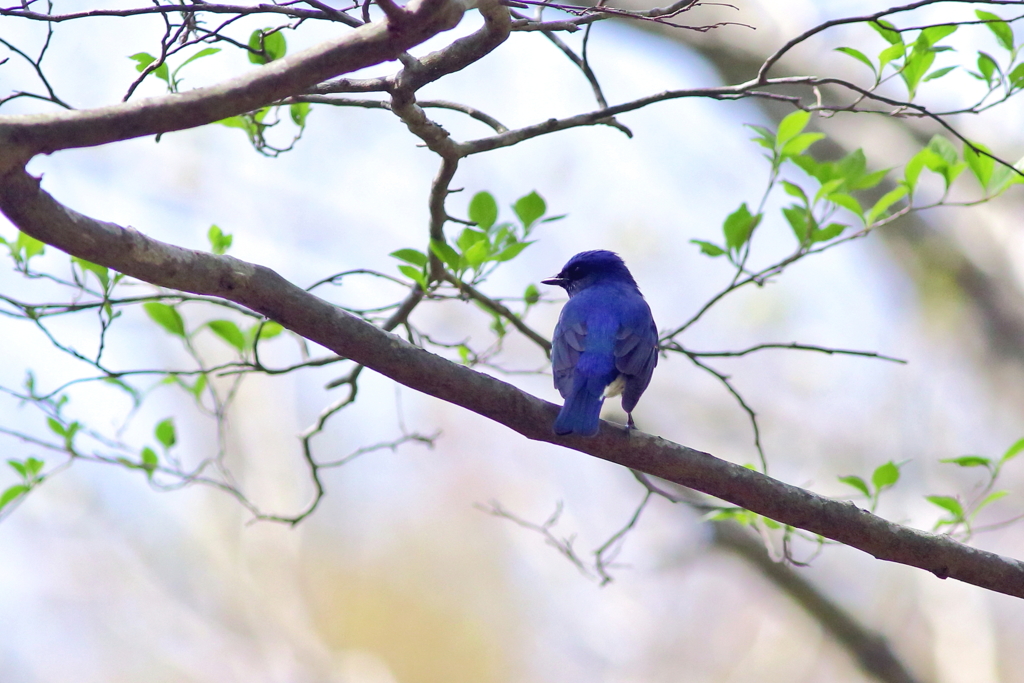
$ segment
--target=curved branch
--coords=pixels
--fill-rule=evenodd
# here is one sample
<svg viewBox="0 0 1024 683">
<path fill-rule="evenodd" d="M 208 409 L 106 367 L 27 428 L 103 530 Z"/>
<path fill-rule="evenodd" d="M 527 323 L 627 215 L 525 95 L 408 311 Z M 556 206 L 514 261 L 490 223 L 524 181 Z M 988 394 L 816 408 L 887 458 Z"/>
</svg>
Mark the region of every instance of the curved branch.
<svg viewBox="0 0 1024 683">
<path fill-rule="evenodd" d="M 514 313 L 501 303 L 483 294 L 470 285 L 460 280 L 446 270 L 442 274 L 442 278 L 454 286 L 466 296 L 475 300 L 499 314 L 524 335 L 541 347 L 549 357 L 551 352 L 551 342 L 528 326 Z"/>
<path fill-rule="evenodd" d="M 698 490 L 796 528 L 800 528 L 850 546 L 882 559 L 924 569 L 942 578 L 949 577 L 1012 596 L 1024 598 L 1024 562 L 964 545 L 947 536 L 927 533 L 886 521 L 849 502 L 829 499 L 696 450 L 634 430 L 628 431 L 604 421 L 597 437 L 557 437 L 551 428 L 558 406 L 539 399 L 497 379 L 439 357 L 359 319 L 297 287 L 270 269 L 233 258 L 175 247 L 114 224 L 95 220 L 66 208 L 41 189 L 38 180 L 19 170 L 0 176 L 0 209 L 23 232 L 66 252 L 160 286 L 229 299 L 274 320 L 302 336 L 413 389 L 467 409 L 503 425 L 532 440 L 553 443 Z"/>
<path fill-rule="evenodd" d="M 362 26 L 339 38 L 273 62 L 218 85 L 173 95 L 89 110 L 29 116 L 0 117 L 0 173 L 25 164 L 32 156 L 64 149 L 85 147 L 201 126 L 252 110 L 302 92 L 327 79 L 397 58 L 399 54 L 458 24 L 463 12 L 463 4 L 455 0 L 417 0 L 403 10 L 401 22 L 381 21 Z"/>
</svg>

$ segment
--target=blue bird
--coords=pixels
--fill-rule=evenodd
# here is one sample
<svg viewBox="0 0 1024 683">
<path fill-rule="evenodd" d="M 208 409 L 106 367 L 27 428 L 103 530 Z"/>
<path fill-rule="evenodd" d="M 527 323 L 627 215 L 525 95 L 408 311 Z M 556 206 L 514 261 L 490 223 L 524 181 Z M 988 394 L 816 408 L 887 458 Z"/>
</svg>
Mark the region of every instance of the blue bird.
<svg viewBox="0 0 1024 683">
<path fill-rule="evenodd" d="M 628 428 L 635 427 L 631 412 L 650 382 L 657 359 L 658 334 L 650 309 L 622 259 L 615 253 L 603 250 L 581 252 L 572 257 L 558 275 L 541 282 L 564 287 L 570 298 L 562 309 L 552 342 L 552 363 L 555 386 L 565 400 L 554 426 L 555 433 L 561 435 L 573 433 L 591 437 L 598 432 L 600 411 L 605 397 L 622 394 L 622 406 L 628 417 Z"/>
</svg>

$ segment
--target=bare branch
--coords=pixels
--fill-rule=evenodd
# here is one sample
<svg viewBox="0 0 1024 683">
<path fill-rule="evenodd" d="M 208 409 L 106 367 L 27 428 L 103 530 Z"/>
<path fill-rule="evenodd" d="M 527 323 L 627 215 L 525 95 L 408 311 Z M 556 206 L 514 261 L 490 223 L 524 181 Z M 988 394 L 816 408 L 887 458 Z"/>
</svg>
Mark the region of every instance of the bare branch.
<svg viewBox="0 0 1024 683">
<path fill-rule="evenodd" d="M 768 343 L 760 344 L 738 351 L 702 352 L 683 349 L 681 346 L 677 348 L 671 346 L 670 348 L 692 357 L 710 358 L 715 357 L 741 357 L 757 351 L 768 349 L 779 349 L 802 350 L 819 352 L 831 355 L 847 355 L 874 358 L 906 365 L 906 360 L 880 354 L 876 352 L 842 349 L 795 343 L 788 344 L 778 343 Z"/>
<path fill-rule="evenodd" d="M 483 294 L 470 285 L 459 280 L 447 271 L 444 271 L 441 278 L 455 286 L 461 293 L 479 302 L 500 315 L 507 320 L 519 331 L 537 344 L 549 355 L 551 351 L 551 342 L 524 323 L 521 318 L 499 302 Z"/>
</svg>

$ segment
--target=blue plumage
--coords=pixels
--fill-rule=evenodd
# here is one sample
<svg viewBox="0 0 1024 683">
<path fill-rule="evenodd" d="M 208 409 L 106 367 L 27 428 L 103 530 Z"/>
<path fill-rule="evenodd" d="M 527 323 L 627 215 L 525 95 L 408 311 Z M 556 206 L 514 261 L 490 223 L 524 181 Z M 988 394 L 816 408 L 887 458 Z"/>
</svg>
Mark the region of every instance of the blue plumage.
<svg viewBox="0 0 1024 683">
<path fill-rule="evenodd" d="M 622 406 L 628 416 L 629 428 L 634 426 L 631 413 L 650 381 L 657 361 L 657 330 L 649 307 L 621 258 L 609 250 L 585 251 L 571 258 L 558 275 L 542 282 L 564 287 L 570 298 L 562 309 L 552 343 L 552 362 L 555 386 L 565 400 L 554 426 L 555 434 L 595 435 L 599 428 L 599 415 L 604 398 L 622 393 Z"/>
</svg>

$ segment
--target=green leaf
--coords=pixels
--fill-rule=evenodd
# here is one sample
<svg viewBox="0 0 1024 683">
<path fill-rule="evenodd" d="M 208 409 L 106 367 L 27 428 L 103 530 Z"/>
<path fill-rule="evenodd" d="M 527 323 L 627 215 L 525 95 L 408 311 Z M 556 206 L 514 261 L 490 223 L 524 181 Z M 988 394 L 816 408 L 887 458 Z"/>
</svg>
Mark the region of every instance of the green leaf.
<svg viewBox="0 0 1024 683">
<path fill-rule="evenodd" d="M 801 155 L 813 143 L 826 137 L 823 133 L 803 133 L 796 136 L 785 143 L 780 151 L 781 156 L 792 157 Z"/>
<path fill-rule="evenodd" d="M 34 457 L 30 457 L 25 460 L 25 466 L 28 474 L 31 479 L 36 479 L 39 473 L 44 466 L 44 462 Z"/>
<path fill-rule="evenodd" d="M 283 57 L 287 49 L 285 37 L 281 31 L 269 28 L 253 30 L 248 42 L 249 51 L 248 56 L 250 63 L 262 65 Z"/>
<path fill-rule="evenodd" d="M 1000 490 L 992 492 L 988 495 L 977 504 L 972 514 L 972 518 L 978 514 L 983 508 L 1009 494 L 1009 491 L 1005 490 Z"/>
<path fill-rule="evenodd" d="M 877 72 L 875 66 L 869 58 L 857 49 L 849 47 L 839 47 L 834 50 L 846 54 L 856 59 L 869 67 L 877 80 Z"/>
<path fill-rule="evenodd" d="M 955 65 L 934 70 L 922 79 L 922 82 L 926 82 L 938 79 L 946 75 L 958 67 Z"/>
<path fill-rule="evenodd" d="M 453 271 L 458 273 L 461 269 L 461 260 L 457 252 L 449 245 L 445 242 L 437 240 L 431 240 L 430 244 L 430 248 L 434 255 L 447 265 Z"/>
<path fill-rule="evenodd" d="M 849 226 L 839 223 L 831 223 L 823 228 L 817 229 L 812 233 L 811 239 L 812 243 L 826 242 L 837 237 Z"/>
<path fill-rule="evenodd" d="M 900 475 L 899 467 L 891 460 L 875 469 L 872 475 L 872 483 L 876 490 L 879 491 L 892 486 L 898 482 Z"/>
<path fill-rule="evenodd" d="M 979 456 L 962 456 L 954 458 L 942 459 L 939 462 L 944 463 L 955 464 L 961 467 L 991 467 L 992 463 L 990 459 Z"/>
<path fill-rule="evenodd" d="M 140 465 L 142 469 L 146 470 L 148 476 L 152 479 L 152 475 L 159 463 L 157 454 L 154 450 L 148 447 L 144 447 L 141 452 L 141 461 Z"/>
<path fill-rule="evenodd" d="M 991 85 L 995 73 L 999 71 L 997 63 L 989 54 L 979 51 L 978 53 L 977 64 L 979 71 L 986 81 Z"/>
<path fill-rule="evenodd" d="M 910 99 L 914 98 L 917 88 L 923 77 L 931 67 L 934 62 L 935 56 L 935 52 L 928 49 L 918 49 L 915 45 L 915 48 L 906 60 L 903 68 L 900 72 L 900 76 L 904 81 L 907 88 Z"/>
<path fill-rule="evenodd" d="M 487 261 L 490 254 L 490 246 L 486 239 L 475 243 L 467 250 L 462 254 L 469 266 L 475 269 Z"/>
<path fill-rule="evenodd" d="M 12 459 L 8 459 L 7 461 L 10 466 L 17 472 L 22 479 L 29 479 L 27 469 L 24 464 L 20 461 Z"/>
<path fill-rule="evenodd" d="M 835 169 L 837 176 L 846 179 L 851 182 L 864 176 L 867 171 L 867 164 L 866 157 L 862 149 L 858 148 L 844 157 L 836 164 Z"/>
<path fill-rule="evenodd" d="M 907 195 L 909 188 L 905 185 L 901 184 L 882 196 L 868 212 L 865 218 L 865 223 L 870 226 L 879 218 L 895 203 Z"/>
<path fill-rule="evenodd" d="M 798 110 L 789 114 L 780 121 L 776 135 L 776 149 L 783 149 L 787 143 L 801 133 L 808 123 L 810 119 L 810 112 Z"/>
<path fill-rule="evenodd" d="M 175 307 L 157 302 L 143 303 L 143 307 L 149 317 L 170 333 L 183 338 L 186 337 L 184 323 L 182 317 Z"/>
<path fill-rule="evenodd" d="M 869 23 L 869 26 L 881 35 L 881 37 L 891 44 L 902 44 L 903 40 L 901 35 L 890 22 L 883 20 L 877 20 Z"/>
<path fill-rule="evenodd" d="M 258 339 L 261 341 L 268 340 L 281 334 L 284 330 L 283 326 L 274 321 L 267 320 L 261 323 L 258 323 L 253 326 L 250 333 L 252 336 L 259 335 Z"/>
<path fill-rule="evenodd" d="M 82 269 L 83 273 L 87 271 L 93 273 L 100 282 L 105 291 L 109 284 L 109 270 L 105 267 L 74 256 L 70 259 Z"/>
<path fill-rule="evenodd" d="M 952 165 L 958 161 L 958 154 L 954 144 L 942 135 L 936 134 L 930 140 L 928 146 L 931 150 L 941 157 L 947 164 Z"/>
<path fill-rule="evenodd" d="M 292 121 L 299 127 L 304 127 L 310 111 L 311 105 L 307 102 L 297 102 L 289 105 L 289 114 Z"/>
<path fill-rule="evenodd" d="M 723 231 L 727 250 L 739 250 L 749 239 L 751 234 L 762 218 L 762 214 L 751 215 L 745 201 L 740 207 L 726 218 L 723 225 Z"/>
<path fill-rule="evenodd" d="M 255 132 L 255 128 L 247 116 L 234 116 L 214 122 L 225 127 L 242 129 L 251 135 Z"/>
<path fill-rule="evenodd" d="M 852 190 L 863 190 L 870 189 L 878 185 L 887 174 L 890 169 L 883 169 L 875 172 L 861 174 L 858 178 L 848 181 L 848 187 Z"/>
<path fill-rule="evenodd" d="M 901 41 L 900 43 L 892 45 L 879 53 L 879 73 L 888 64 L 893 61 L 902 58 L 906 53 L 906 47 Z"/>
<path fill-rule="evenodd" d="M 239 328 L 234 322 L 227 320 L 214 320 L 207 323 L 210 330 L 233 347 L 240 352 L 244 350 L 246 344 L 244 335 Z"/>
<path fill-rule="evenodd" d="M 424 253 L 414 249 L 407 248 L 405 249 L 400 249 L 390 253 L 389 255 L 396 258 L 407 262 L 422 268 L 428 263 L 428 257 Z"/>
<path fill-rule="evenodd" d="M 751 525 L 759 516 L 747 510 L 740 508 L 721 508 L 708 513 L 704 516 L 704 520 L 709 521 L 732 521 L 739 524 L 747 526 Z"/>
<path fill-rule="evenodd" d="M 148 66 L 158 60 L 154 56 L 144 52 L 129 56 L 129 58 L 137 62 L 136 68 L 139 73 L 144 72 Z M 156 76 L 170 85 L 170 74 L 166 63 L 163 63 L 154 69 L 152 73 Z"/>
<path fill-rule="evenodd" d="M 928 501 L 952 514 L 957 522 L 964 519 L 964 512 L 963 507 L 960 501 L 953 497 L 945 496 L 930 495 L 925 497 Z"/>
<path fill-rule="evenodd" d="M 485 231 L 490 229 L 497 220 L 498 210 L 497 202 L 489 192 L 482 191 L 477 193 L 472 199 L 468 208 L 468 213 L 469 219 Z"/>
<path fill-rule="evenodd" d="M 24 254 L 24 260 L 27 261 L 35 256 L 43 254 L 45 249 L 45 243 L 30 236 L 25 233 L 19 231 L 16 243 L 17 248 L 19 252 Z"/>
<path fill-rule="evenodd" d="M 1011 89 L 1015 90 L 1020 88 L 1024 88 L 1024 62 L 1021 62 L 1009 72 L 1008 77 L 1011 84 Z"/>
<path fill-rule="evenodd" d="M 830 195 L 847 181 L 843 178 L 837 178 L 824 183 L 815 195 L 814 203 L 818 203 L 821 199 Z"/>
<path fill-rule="evenodd" d="M 986 154 L 980 154 L 973 149 L 971 145 L 965 143 L 963 147 L 963 153 L 964 159 L 971 171 L 979 181 L 983 189 L 987 189 L 991 181 L 995 162 L 993 158 Z M 979 143 L 971 143 L 976 147 L 984 152 L 990 151 L 987 147 Z"/>
<path fill-rule="evenodd" d="M 864 218 L 864 213 L 859 201 L 854 197 L 846 193 L 839 192 L 835 192 L 827 196 L 827 200 L 850 211 L 862 219 Z"/>
<path fill-rule="evenodd" d="M 136 70 L 141 73 L 150 64 L 157 60 L 154 56 L 145 52 L 140 52 L 128 57 L 130 59 L 136 62 Z"/>
<path fill-rule="evenodd" d="M 766 127 L 749 124 L 744 124 L 758 135 L 751 140 L 770 150 L 775 150 L 776 138 L 775 133 Z"/>
<path fill-rule="evenodd" d="M 954 33 L 958 29 L 958 25 L 954 24 L 945 24 L 943 25 L 932 26 L 922 30 L 920 35 L 919 40 L 924 42 L 929 47 L 936 45 L 942 39 Z"/>
<path fill-rule="evenodd" d="M 422 269 L 407 265 L 399 265 L 398 270 L 411 279 L 419 285 L 421 289 L 426 290 L 427 288 L 427 281 Z"/>
<path fill-rule="evenodd" d="M 213 253 L 219 255 L 224 254 L 231 246 L 233 242 L 233 235 L 223 233 L 222 229 L 214 223 L 209 229 L 207 235 Z"/>
<path fill-rule="evenodd" d="M 690 242 L 699 246 L 703 254 L 713 257 L 721 256 L 727 253 L 726 250 L 713 243 L 703 240 L 691 239 Z"/>
<path fill-rule="evenodd" d="M 167 418 L 158 423 L 155 428 L 154 433 L 157 440 L 163 445 L 165 449 L 169 449 L 176 444 L 176 433 L 173 418 Z"/>
<path fill-rule="evenodd" d="M 999 162 L 995 163 L 991 184 L 993 191 L 997 194 L 1002 192 L 1012 185 L 1024 183 L 1024 178 L 1019 171 L 1024 171 L 1024 157 L 1011 167 Z"/>
<path fill-rule="evenodd" d="M 1014 48 L 1014 43 L 1013 32 L 1010 26 L 1000 17 L 992 13 L 980 10 L 976 10 L 975 14 L 980 20 L 990 22 L 986 24 L 995 36 L 999 44 L 1005 49 L 1012 52 Z"/>
<path fill-rule="evenodd" d="M 806 204 L 810 202 L 804 190 L 799 186 L 787 180 L 782 180 L 783 189 L 788 194 L 801 200 Z"/>
<path fill-rule="evenodd" d="M 199 400 L 208 383 L 207 374 L 202 372 L 191 387 L 185 386 L 197 401 Z"/>
<path fill-rule="evenodd" d="M 811 235 L 817 224 L 813 216 L 806 207 L 794 205 L 782 209 L 783 213 L 791 227 L 800 244 L 803 246 L 809 243 Z"/>
<path fill-rule="evenodd" d="M 217 53 L 221 51 L 220 48 L 209 47 L 201 50 L 187 59 L 175 70 L 175 74 L 179 71 L 186 65 L 194 61 Z"/>
<path fill-rule="evenodd" d="M 1002 464 L 1014 458 L 1021 453 L 1024 452 L 1024 437 L 1013 444 L 1002 456 L 999 463 Z"/>
<path fill-rule="evenodd" d="M 916 154 L 907 164 L 904 172 L 904 176 L 907 186 L 912 190 L 916 187 L 920 173 L 926 166 L 930 166 L 935 163 L 935 159 L 942 163 L 945 163 L 930 149 L 926 146 Z"/>
<path fill-rule="evenodd" d="M 493 257 L 493 261 L 504 262 L 509 261 L 517 256 L 528 246 L 534 242 L 532 241 L 525 241 L 523 242 L 516 242 L 512 244 Z"/>
<path fill-rule="evenodd" d="M 22 484 L 16 484 L 7 488 L 0 497 L 0 510 L 13 501 L 30 490 L 30 487 Z"/>
<path fill-rule="evenodd" d="M 517 200 L 513 206 L 514 211 L 527 231 L 539 219 L 543 216 L 546 211 L 546 204 L 542 197 L 534 191 Z"/>
<path fill-rule="evenodd" d="M 467 227 L 462 232 L 456 242 L 456 246 L 464 253 L 474 245 L 481 241 L 487 242 L 487 236 L 484 232 Z"/>
<path fill-rule="evenodd" d="M 534 284 L 530 284 L 525 289 L 523 297 L 526 304 L 531 305 L 536 304 L 540 298 L 540 293 L 538 288 Z"/>
<path fill-rule="evenodd" d="M 65 427 L 57 420 L 51 417 L 47 417 L 47 423 L 50 429 L 55 433 L 60 436 L 65 436 L 67 432 Z"/>
<path fill-rule="evenodd" d="M 796 165 L 809 175 L 814 178 L 823 183 L 836 177 L 836 173 L 835 164 L 831 162 L 818 162 L 808 155 L 802 155 L 789 159 Z"/>
<path fill-rule="evenodd" d="M 861 477 L 854 475 L 849 475 L 838 477 L 839 481 L 853 487 L 869 498 L 871 495 L 870 490 L 866 482 Z"/>
</svg>

